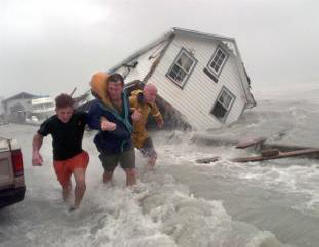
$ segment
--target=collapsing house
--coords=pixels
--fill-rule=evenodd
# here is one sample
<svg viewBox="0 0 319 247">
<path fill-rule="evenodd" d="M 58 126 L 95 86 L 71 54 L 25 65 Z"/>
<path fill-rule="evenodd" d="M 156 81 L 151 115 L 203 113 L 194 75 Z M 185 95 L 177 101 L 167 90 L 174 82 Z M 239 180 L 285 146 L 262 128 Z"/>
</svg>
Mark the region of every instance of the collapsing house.
<svg viewBox="0 0 319 247">
<path fill-rule="evenodd" d="M 158 89 L 158 104 L 166 119 L 166 124 L 174 119 L 174 123 L 182 123 L 186 126 L 201 130 L 229 125 L 238 119 L 245 109 L 255 108 L 256 103 L 250 89 L 250 80 L 246 73 L 235 39 L 196 31 L 178 28 L 173 28 L 157 40 L 141 49 L 110 69 L 107 73 L 120 73 L 124 77 L 127 88 L 134 87 L 148 83 L 154 83 Z"/>
</svg>

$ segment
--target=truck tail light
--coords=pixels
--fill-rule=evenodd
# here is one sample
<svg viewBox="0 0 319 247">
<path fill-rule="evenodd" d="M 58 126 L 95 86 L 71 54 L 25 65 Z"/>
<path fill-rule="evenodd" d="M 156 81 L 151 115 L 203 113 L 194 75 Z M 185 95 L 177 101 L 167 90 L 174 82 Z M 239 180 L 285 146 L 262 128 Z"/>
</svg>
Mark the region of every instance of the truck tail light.
<svg viewBox="0 0 319 247">
<path fill-rule="evenodd" d="M 15 177 L 21 176 L 25 174 L 24 173 L 23 158 L 22 153 L 20 149 L 19 150 L 15 150 L 11 151 L 11 156 L 13 167 Z"/>
</svg>

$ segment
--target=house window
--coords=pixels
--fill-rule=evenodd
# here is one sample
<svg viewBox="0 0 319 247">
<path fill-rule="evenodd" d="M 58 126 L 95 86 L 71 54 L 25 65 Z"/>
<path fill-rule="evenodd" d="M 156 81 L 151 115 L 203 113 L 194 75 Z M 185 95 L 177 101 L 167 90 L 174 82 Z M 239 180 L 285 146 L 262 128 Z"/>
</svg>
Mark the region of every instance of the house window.
<svg viewBox="0 0 319 247">
<path fill-rule="evenodd" d="M 228 114 L 230 111 L 232 106 L 235 99 L 235 96 L 225 87 L 223 87 L 221 93 L 220 93 L 216 102 L 210 113 L 220 120 L 220 121 L 225 122 Z"/>
<path fill-rule="evenodd" d="M 212 57 L 208 63 L 207 68 L 208 66 L 208 70 L 218 76 L 219 76 L 226 61 L 228 57 L 228 54 L 220 47 L 218 47 L 215 53 Z"/>
<path fill-rule="evenodd" d="M 175 59 L 168 72 L 166 75 L 167 77 L 179 86 L 183 88 L 187 80 L 190 76 L 195 65 L 197 61 L 192 55 L 183 48 L 180 52 Z"/>
</svg>

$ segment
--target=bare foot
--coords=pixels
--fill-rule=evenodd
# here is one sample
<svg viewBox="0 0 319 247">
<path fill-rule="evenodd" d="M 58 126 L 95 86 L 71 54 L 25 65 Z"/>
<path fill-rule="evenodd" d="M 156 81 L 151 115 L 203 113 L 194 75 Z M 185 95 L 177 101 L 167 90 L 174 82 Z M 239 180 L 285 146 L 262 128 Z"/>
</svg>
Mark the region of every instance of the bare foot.
<svg viewBox="0 0 319 247">
<path fill-rule="evenodd" d="M 69 212 L 72 212 L 78 209 L 80 207 L 78 206 L 72 206 L 69 208 Z"/>
</svg>

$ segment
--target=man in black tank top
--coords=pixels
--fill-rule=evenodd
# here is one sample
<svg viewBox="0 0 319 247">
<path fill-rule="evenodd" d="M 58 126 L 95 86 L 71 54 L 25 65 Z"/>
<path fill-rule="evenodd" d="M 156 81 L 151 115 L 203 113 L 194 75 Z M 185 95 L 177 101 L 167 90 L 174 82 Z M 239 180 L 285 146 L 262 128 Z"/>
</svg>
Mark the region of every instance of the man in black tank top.
<svg viewBox="0 0 319 247">
<path fill-rule="evenodd" d="M 53 163 L 57 179 L 61 185 L 63 190 L 63 199 L 66 201 L 70 195 L 72 189 L 71 176 L 74 175 L 76 185 L 75 190 L 75 200 L 70 209 L 72 210 L 78 208 L 82 199 L 86 189 L 85 180 L 85 172 L 88 164 L 89 158 L 88 154 L 82 149 L 82 140 L 87 120 L 87 114 L 83 112 L 74 112 L 73 105 L 73 101 L 72 97 L 66 94 L 61 94 L 55 98 L 56 106 L 56 114 L 45 121 L 41 124 L 40 128 L 33 138 L 33 146 L 32 161 L 33 165 L 42 165 L 43 161 L 42 157 L 39 151 L 42 145 L 43 137 L 51 134 L 52 138 L 53 156 Z"/>
</svg>

